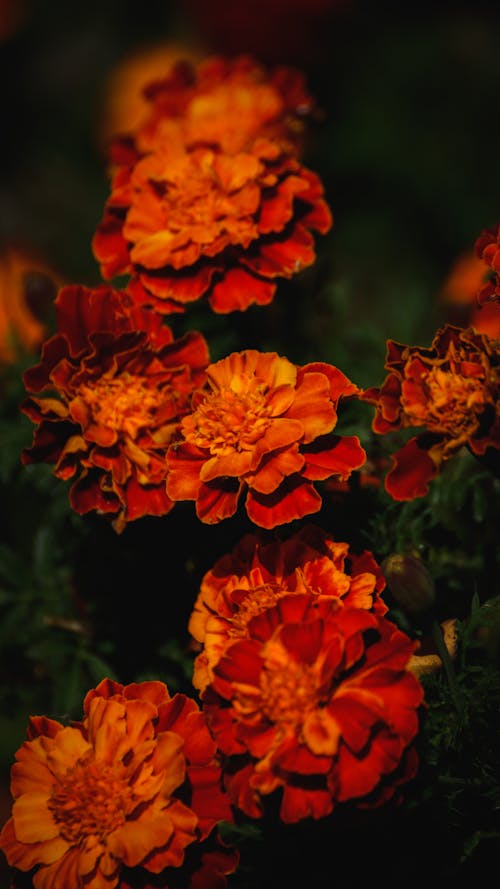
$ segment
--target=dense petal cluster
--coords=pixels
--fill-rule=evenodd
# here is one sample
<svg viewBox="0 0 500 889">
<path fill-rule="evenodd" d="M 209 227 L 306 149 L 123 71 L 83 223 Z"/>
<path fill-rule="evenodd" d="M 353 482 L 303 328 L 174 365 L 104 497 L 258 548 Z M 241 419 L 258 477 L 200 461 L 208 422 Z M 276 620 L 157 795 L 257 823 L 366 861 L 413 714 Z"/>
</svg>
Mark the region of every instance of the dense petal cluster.
<svg viewBox="0 0 500 889">
<path fill-rule="evenodd" d="M 232 818 L 227 798 L 221 787 L 221 771 L 216 759 L 216 749 L 198 704 L 182 695 L 171 697 L 164 683 L 153 681 L 124 686 L 105 679 L 85 699 L 83 721 L 66 726 L 46 717 L 32 717 L 26 741 L 18 751 L 11 773 L 12 813 L 0 836 L 0 844 L 10 865 L 23 872 L 36 868 L 33 878 L 34 889 L 101 889 L 119 886 L 123 868 L 142 868 L 154 875 L 184 865 L 186 846 L 203 841 L 220 820 Z"/>
<path fill-rule="evenodd" d="M 498 223 L 490 229 L 485 229 L 477 239 L 475 245 L 475 250 L 476 254 L 486 265 L 491 271 L 491 278 L 482 286 L 477 295 L 477 301 L 480 306 L 489 302 L 500 302 L 500 223 Z"/>
<path fill-rule="evenodd" d="M 366 456 L 357 436 L 339 436 L 334 433 L 339 401 L 359 391 L 336 367 L 318 362 L 299 367 L 275 353 L 262 353 L 250 349 L 231 355 L 207 367 L 205 385 L 193 393 L 190 413 L 181 419 L 179 439 L 167 451 L 168 474 L 167 493 L 172 500 L 191 500 L 196 502 L 197 516 L 205 523 L 215 523 L 234 515 L 244 493 L 247 514 L 254 524 L 269 529 L 318 511 L 322 502 L 313 482 L 336 476 L 346 478 L 364 463 Z"/>
<path fill-rule="evenodd" d="M 343 607 L 337 599 L 302 594 L 286 596 L 248 622 L 245 639 L 233 641 L 213 670 L 214 678 L 203 694 L 203 708 L 219 748 L 226 757 L 223 767 L 225 784 L 234 805 L 252 817 L 259 817 L 264 811 L 264 796 L 281 791 L 280 816 L 284 822 L 296 822 L 307 817 L 320 818 L 329 814 L 337 804 L 352 800 L 358 805 L 376 805 L 392 797 L 397 787 L 414 775 L 418 763 L 412 742 L 418 732 L 418 710 L 423 699 L 421 685 L 407 667 L 416 645 L 387 619 L 366 609 Z"/>
<path fill-rule="evenodd" d="M 466 445 L 476 456 L 483 456 L 487 449 L 500 449 L 500 341 L 491 339 L 472 328 L 464 330 L 446 324 L 437 333 L 430 348 L 410 347 L 388 340 L 386 366 L 389 373 L 382 386 L 365 390 L 362 397 L 377 406 L 372 429 L 381 434 L 408 427 L 424 427 L 423 431 L 410 439 L 393 457 L 393 465 L 385 480 L 386 490 L 397 500 L 406 500 L 425 495 L 430 481 L 437 475 L 443 462 Z"/>
<path fill-rule="evenodd" d="M 246 309 L 252 304 L 268 304 L 273 298 L 278 278 L 289 278 L 315 261 L 314 232 L 327 233 L 333 222 L 319 178 L 301 164 L 293 138 L 298 111 L 311 107 L 300 76 L 287 69 L 277 69 L 271 77 L 247 58 L 229 62 L 215 58 L 196 68 L 188 64 L 175 66 L 169 79 L 153 83 L 146 93 L 152 101 L 152 117 L 127 141 L 116 142 L 112 157 L 113 173 L 111 191 L 93 241 L 93 250 L 106 280 L 124 274 L 131 276 L 129 289 L 136 303 L 151 305 L 163 313 L 183 312 L 188 304 L 205 297 L 214 311 L 224 313 Z"/>
<path fill-rule="evenodd" d="M 370 552 L 351 553 L 348 543 L 336 541 L 318 526 L 307 525 L 286 541 L 270 541 L 253 534 L 246 535 L 231 554 L 222 557 L 204 576 L 189 622 L 189 632 L 203 648 L 195 661 L 193 685 L 202 691 L 213 678 L 213 668 L 230 644 L 237 639 L 246 638 L 248 622 L 255 616 L 273 605 L 284 596 L 294 593 L 335 599 L 347 607 L 365 608 L 379 615 L 385 614 L 388 609 L 380 594 L 386 585 L 381 569 Z"/>
<path fill-rule="evenodd" d="M 281 143 L 287 149 L 300 150 L 304 127 L 303 122 L 315 105 L 306 87 L 302 73 L 288 66 L 279 66 L 269 69 L 246 54 L 232 58 L 214 56 L 196 63 L 193 58 L 177 59 L 163 76 L 157 76 L 143 87 L 144 100 L 149 106 L 149 112 L 128 134 L 138 154 L 144 154 L 171 135 L 173 122 L 183 143 L 188 149 L 202 144 L 209 145 L 228 154 L 236 154 L 246 148 L 258 136 L 270 138 Z M 110 159 L 116 160 L 116 153 L 120 154 L 121 144 L 119 139 Z M 170 52 L 170 60 L 165 54 L 165 68 L 173 56 Z"/>
<path fill-rule="evenodd" d="M 55 464 L 55 474 L 60 478 L 73 480 L 70 495 L 71 505 L 80 514 L 96 510 L 113 518 L 115 530 L 122 531 L 126 523 L 142 516 L 167 514 L 173 505 L 166 493 L 166 451 L 178 427 L 180 418 L 188 409 L 192 390 L 201 384 L 209 358 L 205 339 L 195 331 L 175 340 L 169 327 L 153 312 L 133 306 L 126 294 L 102 286 L 92 289 L 70 285 L 59 292 L 56 302 L 59 331 L 44 344 L 40 363 L 27 371 L 23 378 L 29 393 L 42 393 L 40 397 L 30 396 L 23 402 L 22 409 L 36 425 L 32 447 L 24 449 L 22 458 L 25 464 L 42 461 Z"/>
</svg>

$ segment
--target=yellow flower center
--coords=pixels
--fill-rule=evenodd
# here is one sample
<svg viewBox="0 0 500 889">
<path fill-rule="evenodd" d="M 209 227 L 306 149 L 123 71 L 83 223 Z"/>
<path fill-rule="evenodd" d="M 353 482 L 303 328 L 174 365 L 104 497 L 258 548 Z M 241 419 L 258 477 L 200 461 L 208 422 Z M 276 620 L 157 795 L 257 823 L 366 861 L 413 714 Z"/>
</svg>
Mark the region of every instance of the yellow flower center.
<svg viewBox="0 0 500 889">
<path fill-rule="evenodd" d="M 458 374 L 443 370 L 434 366 L 423 379 L 423 401 L 408 400 L 404 395 L 404 387 L 401 401 L 406 415 L 412 425 L 426 425 L 430 431 L 445 433 L 456 439 L 464 439 L 473 434 L 478 424 L 478 415 L 483 411 L 486 399 L 483 380 L 473 377 L 467 378 Z"/>
<path fill-rule="evenodd" d="M 134 439 L 141 430 L 150 428 L 155 425 L 155 414 L 165 395 L 157 388 L 152 386 L 146 377 L 136 376 L 126 372 L 115 378 L 104 378 L 81 385 L 78 393 L 89 409 L 95 424 L 125 434 Z"/>
<path fill-rule="evenodd" d="M 271 422 L 271 409 L 267 401 L 265 387 L 256 385 L 251 390 L 236 392 L 227 388 L 209 393 L 193 414 L 183 420 L 182 425 L 185 437 L 201 449 L 208 449 L 212 455 L 227 455 L 235 451 L 248 451 L 253 449 L 257 441 L 261 439 Z"/>
<path fill-rule="evenodd" d="M 228 634 L 231 637 L 246 637 L 246 631 L 249 621 L 255 616 L 261 613 L 265 610 L 275 605 L 279 599 L 289 591 L 278 585 L 266 584 L 251 589 L 239 605 L 238 609 L 230 619 L 230 624 Z"/>
<path fill-rule="evenodd" d="M 275 725 L 280 725 L 283 729 L 293 730 L 302 725 L 307 713 L 321 705 L 322 693 L 319 687 L 317 669 L 314 665 L 296 662 L 278 642 L 271 642 L 267 654 L 266 661 L 261 674 L 262 713 Z"/>
<path fill-rule="evenodd" d="M 123 778 L 122 769 L 96 762 L 91 758 L 82 759 L 56 784 L 48 805 L 56 822 L 59 826 L 61 836 L 70 844 L 75 845 L 90 836 L 96 836 L 102 841 L 125 822 L 128 813 L 132 806 L 132 792 L 130 786 Z"/>
</svg>

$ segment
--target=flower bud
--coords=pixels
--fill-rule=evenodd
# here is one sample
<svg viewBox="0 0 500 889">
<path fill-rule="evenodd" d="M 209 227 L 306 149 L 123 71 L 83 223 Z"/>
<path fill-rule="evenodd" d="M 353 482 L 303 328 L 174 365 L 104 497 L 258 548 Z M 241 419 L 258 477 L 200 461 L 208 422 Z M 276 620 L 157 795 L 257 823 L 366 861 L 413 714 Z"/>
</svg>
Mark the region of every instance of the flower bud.
<svg viewBox="0 0 500 889">
<path fill-rule="evenodd" d="M 433 606 L 435 599 L 435 592 L 434 581 L 421 559 L 417 556 L 406 554 L 390 554 L 381 565 L 389 589 L 395 600 L 407 614 L 414 616 L 422 615 Z"/>
</svg>

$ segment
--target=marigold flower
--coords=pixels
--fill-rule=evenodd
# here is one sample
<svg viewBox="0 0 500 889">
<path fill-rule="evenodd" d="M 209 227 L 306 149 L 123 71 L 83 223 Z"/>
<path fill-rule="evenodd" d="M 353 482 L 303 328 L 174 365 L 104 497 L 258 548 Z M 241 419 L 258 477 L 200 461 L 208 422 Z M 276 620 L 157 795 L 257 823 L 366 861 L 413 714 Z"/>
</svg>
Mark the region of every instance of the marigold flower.
<svg viewBox="0 0 500 889">
<path fill-rule="evenodd" d="M 93 289 L 71 285 L 61 290 L 56 301 L 58 332 L 45 343 L 40 363 L 24 373 L 24 382 L 29 393 L 45 393 L 40 397 L 27 397 L 21 408 L 37 425 L 31 447 L 23 450 L 23 463 L 46 462 L 55 464 L 54 472 L 60 479 L 74 479 L 70 492 L 70 504 L 80 514 L 95 510 L 113 517 L 115 530 L 120 533 L 128 522 L 145 515 L 164 515 L 173 505 L 165 490 L 167 449 L 177 429 L 180 417 L 189 409 L 189 400 L 194 387 L 200 385 L 209 358 L 205 339 L 194 331 L 175 341 L 171 331 L 154 312 L 133 307 L 127 295 L 104 286 Z"/>
<path fill-rule="evenodd" d="M 9 246 L 0 255 L 0 362 L 13 362 L 18 356 L 19 351 L 32 352 L 38 349 L 46 333 L 45 317 L 61 282 L 60 277 L 44 262 L 30 251 L 16 246 Z"/>
<path fill-rule="evenodd" d="M 370 552 L 351 553 L 348 543 L 336 541 L 322 529 L 313 525 L 307 525 L 287 540 L 267 542 L 265 538 L 250 534 L 245 536 L 231 554 L 222 557 L 204 576 L 189 622 L 189 630 L 194 639 L 204 647 L 195 660 L 193 683 L 196 688 L 203 690 L 213 677 L 213 668 L 231 642 L 247 636 L 247 626 L 252 617 L 273 605 L 281 598 L 292 593 L 334 598 L 347 607 L 365 608 L 383 616 L 388 610 L 380 594 L 386 585 L 381 569 Z"/>
<path fill-rule="evenodd" d="M 416 772 L 416 755 L 411 743 L 418 732 L 418 712 L 423 696 L 420 684 L 407 667 L 416 644 L 390 622 L 366 609 L 342 607 L 337 600 L 300 594 L 285 596 L 270 608 L 249 620 L 246 638 L 233 642 L 214 668 L 214 679 L 203 694 L 203 707 L 219 749 L 227 758 L 223 767 L 225 784 L 234 805 L 253 818 L 264 813 L 264 796 L 281 790 L 280 816 L 284 822 L 296 822 L 307 817 L 320 818 L 329 814 L 337 804 L 353 799 L 360 805 L 380 804 Z"/>
<path fill-rule="evenodd" d="M 11 773 L 12 815 L 0 834 L 0 844 L 10 865 L 22 872 L 37 868 L 33 878 L 34 889 L 104 889 L 118 886 L 123 867 L 140 867 L 154 874 L 183 865 L 186 847 L 203 840 L 221 819 L 231 819 L 230 807 L 220 785 L 220 769 L 215 758 L 216 748 L 196 703 L 180 694 L 171 698 L 164 683 L 154 681 L 124 686 L 105 679 L 84 699 L 84 721 L 65 726 L 50 718 L 31 717 L 27 740 L 18 751 Z"/>
<path fill-rule="evenodd" d="M 129 133 L 139 154 L 149 151 L 171 134 L 171 124 L 175 123 L 182 141 L 188 149 L 204 144 L 213 146 L 225 153 L 236 154 L 244 150 L 259 136 L 278 140 L 287 151 L 297 151 L 301 149 L 304 132 L 304 120 L 313 110 L 314 102 L 306 87 L 302 73 L 296 69 L 280 65 L 268 69 L 249 55 L 239 55 L 233 58 L 213 56 L 196 63 L 192 57 L 176 61 L 164 75 L 151 80 L 143 89 L 144 100 L 149 104 L 149 115 Z"/>
<path fill-rule="evenodd" d="M 500 338 L 500 308 L 496 299 L 500 300 L 500 278 L 496 281 L 492 278 L 490 268 L 482 257 L 471 251 L 460 256 L 454 264 L 441 290 L 441 298 L 447 309 L 447 321 L 462 327 L 474 327 L 478 332 L 483 333 L 492 338 Z"/>
<path fill-rule="evenodd" d="M 133 275 L 128 288 L 136 302 L 154 306 L 160 313 L 183 312 L 188 304 L 205 296 L 214 311 L 220 313 L 245 310 L 252 304 L 267 305 L 274 297 L 277 278 L 289 278 L 315 261 L 313 232 L 326 233 L 331 227 L 332 219 L 319 178 L 300 164 L 294 154 L 284 152 L 278 142 L 259 137 L 243 150 L 229 154 L 204 143 L 188 150 L 173 125 L 152 150 L 135 161 L 126 156 L 116 172 L 102 220 L 93 238 L 93 250 L 106 280 L 123 273 Z"/>
<path fill-rule="evenodd" d="M 206 384 L 193 394 L 190 413 L 181 420 L 179 438 L 167 451 L 168 474 L 167 493 L 172 500 L 194 500 L 199 519 L 206 523 L 216 523 L 233 515 L 244 492 L 247 515 L 254 524 L 269 529 L 318 511 L 322 501 L 312 482 L 335 476 L 346 478 L 364 462 L 366 456 L 357 436 L 340 436 L 332 433 L 337 421 L 337 408 L 342 397 L 355 395 L 359 390 L 337 368 L 320 362 L 298 367 L 276 353 L 261 353 L 252 349 L 230 355 L 207 368 Z"/>
<path fill-rule="evenodd" d="M 496 225 L 483 231 L 476 241 L 475 246 L 476 255 L 492 270 L 492 276 L 479 291 L 476 298 L 479 306 L 489 302 L 500 302 L 500 222 Z"/>
<path fill-rule="evenodd" d="M 484 456 L 487 449 L 500 449 L 500 341 L 491 339 L 472 328 L 462 330 L 451 325 L 446 325 L 437 332 L 430 349 L 406 346 L 389 339 L 385 366 L 389 373 L 383 385 L 365 390 L 361 398 L 376 405 L 376 412 L 372 425 L 374 431 L 381 434 L 407 427 L 424 427 L 424 431 L 409 440 L 392 458 L 393 466 L 385 480 L 386 489 L 395 500 L 407 500 L 426 495 L 429 483 L 439 471 L 442 463 L 466 446 L 477 456 Z"/>
</svg>

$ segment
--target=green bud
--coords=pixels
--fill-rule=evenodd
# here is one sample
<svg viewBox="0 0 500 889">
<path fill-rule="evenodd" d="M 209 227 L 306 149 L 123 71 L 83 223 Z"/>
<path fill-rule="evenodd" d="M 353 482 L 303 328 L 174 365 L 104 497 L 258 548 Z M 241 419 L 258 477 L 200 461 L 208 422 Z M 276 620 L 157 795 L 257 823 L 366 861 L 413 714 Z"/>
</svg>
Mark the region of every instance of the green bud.
<svg viewBox="0 0 500 889">
<path fill-rule="evenodd" d="M 435 588 L 433 579 L 421 559 L 417 556 L 406 554 L 390 554 L 381 565 L 389 590 L 398 604 L 407 615 L 417 616 L 422 615 L 431 609 L 435 601 Z"/>
</svg>

